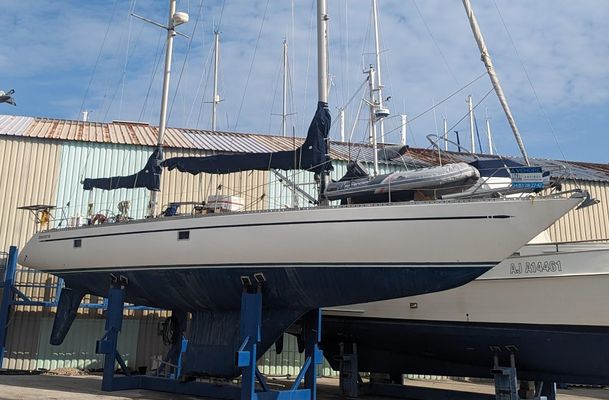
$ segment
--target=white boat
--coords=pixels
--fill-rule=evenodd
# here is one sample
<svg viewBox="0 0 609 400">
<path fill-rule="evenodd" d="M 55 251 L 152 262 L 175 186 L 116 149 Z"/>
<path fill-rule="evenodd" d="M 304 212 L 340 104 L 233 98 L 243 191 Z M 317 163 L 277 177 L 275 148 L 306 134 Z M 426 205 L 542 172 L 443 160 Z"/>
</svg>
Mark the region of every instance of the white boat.
<svg viewBox="0 0 609 400">
<path fill-rule="evenodd" d="M 541 381 L 605 385 L 609 383 L 609 359 L 603 350 L 609 345 L 609 311 L 606 306 L 609 283 L 609 243 L 581 243 L 526 245 L 517 253 L 469 284 L 443 292 L 357 305 L 324 311 L 324 350 L 328 355 L 338 354 L 338 343 L 342 341 L 356 341 L 361 371 L 479 377 L 490 377 L 495 354 L 504 364 L 509 365 L 509 355 L 514 352 L 520 380 Z"/>
<path fill-rule="evenodd" d="M 232 358 L 239 345 L 238 320 L 244 282 L 264 280 L 264 319 L 260 355 L 281 336 L 285 329 L 308 311 L 318 308 L 399 297 L 448 289 L 471 281 L 501 261 L 582 201 L 584 196 L 577 193 L 569 197 L 551 196 L 542 198 L 419 202 L 255 212 L 227 213 L 199 216 L 161 218 L 40 232 L 31 239 L 21 252 L 20 265 L 50 272 L 64 279 L 67 287 L 62 291 L 52 335 L 52 344 L 61 343 L 75 316 L 78 305 L 85 293 L 105 296 L 112 279 L 125 286 L 125 298 L 128 302 L 168 309 L 181 314 L 192 313 L 188 350 L 184 356 L 183 372 L 233 378 L 240 373 Z M 269 168 L 291 169 L 294 165 L 320 174 L 322 195 L 329 165 L 327 146 L 330 118 L 327 108 L 327 14 L 324 0 L 318 3 L 319 42 L 319 103 L 305 142 L 301 148 L 283 152 L 210 156 L 203 158 L 179 157 L 165 160 L 162 166 L 192 173 L 227 173 L 238 170 Z M 132 176 L 84 180 L 84 188 L 146 187 L 158 190 L 160 167 L 157 161 L 161 157 L 170 67 L 166 64 L 158 148 L 143 170 Z M 175 0 L 171 0 L 168 34 L 168 62 L 175 22 L 187 19 L 180 13 L 175 13 Z M 366 236 L 366 246 L 360 244 L 360 233 Z"/>
</svg>

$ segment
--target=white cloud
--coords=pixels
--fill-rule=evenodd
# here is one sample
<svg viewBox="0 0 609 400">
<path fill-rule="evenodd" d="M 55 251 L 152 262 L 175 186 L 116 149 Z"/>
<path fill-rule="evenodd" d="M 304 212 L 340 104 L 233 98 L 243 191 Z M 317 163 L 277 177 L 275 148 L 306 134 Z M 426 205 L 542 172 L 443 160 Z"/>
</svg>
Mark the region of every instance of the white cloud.
<svg viewBox="0 0 609 400">
<path fill-rule="evenodd" d="M 524 62 L 539 97 L 556 128 L 560 140 L 569 138 L 560 126 L 577 125 L 568 121 L 586 121 L 586 113 L 608 106 L 609 98 L 609 3 L 603 0 L 542 0 L 534 2 L 523 0 L 497 2 L 522 59 L 518 58 L 492 1 L 474 1 L 473 5 L 514 112 L 533 153 L 549 154 L 537 132 L 549 131 L 520 62 Z M 219 107 L 219 129 L 233 129 L 242 103 L 237 130 L 278 133 L 279 118 L 270 114 L 280 112 L 277 75 L 281 61 L 281 43 L 286 36 L 290 44 L 293 88 L 293 122 L 302 135 L 315 106 L 316 86 L 315 28 L 312 23 L 314 0 L 294 1 L 294 27 L 292 22 L 291 1 L 270 1 L 247 90 L 245 86 L 267 1 L 227 0 L 221 25 L 222 37 L 221 94 L 224 100 Z M 2 4 L 6 22 L 0 27 L 0 54 L 1 88 L 17 88 L 18 113 L 76 118 L 113 10 L 114 2 L 37 2 L 30 0 Z M 433 0 L 417 1 L 380 0 L 385 94 L 393 97 L 388 106 L 396 113 L 417 114 L 485 72 L 460 1 Z M 85 103 L 95 119 L 138 119 L 144 108 L 144 119 L 157 123 L 161 69 L 157 71 L 145 109 L 144 100 L 149 87 L 159 39 L 159 30 L 133 18 L 129 36 L 128 2 L 117 1 L 114 27 L 110 30 Z M 334 76 L 331 110 L 345 102 L 362 82 L 362 51 L 371 52 L 369 25 L 370 3 L 363 0 L 330 0 L 331 72 Z M 170 125 L 209 127 L 210 110 L 211 86 L 208 58 L 212 41 L 212 24 L 218 22 L 222 2 L 205 2 L 171 117 Z M 485 77 L 438 108 L 436 118 L 446 115 L 452 125 L 465 114 L 465 96 L 471 93 L 478 102 L 491 86 Z M 507 152 L 516 153 L 514 144 L 493 94 L 483 103 L 492 118 L 498 144 Z M 137 13 L 161 22 L 166 19 L 165 2 L 137 2 Z M 424 145 L 424 135 L 436 131 L 432 112 L 411 123 L 417 144 Z M 175 89 L 189 41 L 181 37 L 176 38 L 172 85 Z M 191 22 L 180 30 L 191 35 L 198 12 L 199 1 L 180 2 L 179 9 L 189 8 Z M 609 122 L 605 116 L 579 128 L 579 132 L 608 143 L 593 131 Z M 123 86 L 122 81 L 127 41 L 131 52 Z M 425 24 L 430 29 L 437 44 L 430 38 Z M 481 122 L 484 113 L 481 108 L 477 115 Z M 591 157 L 602 159 L 600 151 Z M 397 119 L 386 123 L 391 128 Z M 456 129 L 466 129 L 463 122 Z M 358 140 L 366 135 L 360 130 Z"/>
</svg>

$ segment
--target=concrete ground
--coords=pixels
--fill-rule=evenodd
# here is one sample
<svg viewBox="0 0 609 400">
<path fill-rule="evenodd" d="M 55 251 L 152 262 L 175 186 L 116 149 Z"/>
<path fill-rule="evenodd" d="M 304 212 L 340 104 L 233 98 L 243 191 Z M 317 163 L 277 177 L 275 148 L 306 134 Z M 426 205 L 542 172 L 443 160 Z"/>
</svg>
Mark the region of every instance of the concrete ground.
<svg viewBox="0 0 609 400">
<path fill-rule="evenodd" d="M 139 390 L 119 391 L 108 393 L 100 391 L 101 376 L 63 376 L 41 375 L 0 375 L 0 400 L 89 400 L 130 400 L 134 399 L 143 400 L 159 400 L 163 399 L 190 400 L 198 399 L 197 397 Z M 445 380 L 447 381 L 408 381 L 408 385 L 430 387 L 438 389 L 447 389 L 492 394 L 494 389 L 491 385 Z M 559 400 L 609 400 L 609 390 L 605 389 L 574 388 L 569 390 L 560 390 L 558 396 Z M 318 398 L 325 400 L 341 398 L 338 386 L 338 379 L 330 378 L 321 378 L 319 382 L 319 389 Z M 371 396 L 364 396 L 360 398 L 371 400 L 380 398 Z"/>
</svg>

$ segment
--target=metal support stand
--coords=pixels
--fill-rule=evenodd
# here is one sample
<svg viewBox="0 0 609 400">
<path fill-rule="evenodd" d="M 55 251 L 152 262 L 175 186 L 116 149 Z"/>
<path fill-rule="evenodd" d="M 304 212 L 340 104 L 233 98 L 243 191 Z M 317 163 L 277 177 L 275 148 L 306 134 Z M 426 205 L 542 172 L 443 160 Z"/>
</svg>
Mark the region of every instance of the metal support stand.
<svg viewBox="0 0 609 400">
<path fill-rule="evenodd" d="M 515 363 L 515 357 L 512 352 L 510 355 L 510 367 L 503 367 L 499 366 L 499 362 L 497 354 L 494 357 L 494 366 L 491 372 L 493 374 L 495 382 L 496 400 L 519 400 L 517 377 Z"/>
<path fill-rule="evenodd" d="M 6 341 L 10 308 L 13 302 L 14 290 L 14 281 L 17 263 L 18 252 L 16 246 L 11 246 L 10 248 L 6 265 L 2 287 L 2 297 L 0 305 L 0 369 L 2 367 L 6 344 Z"/>
<path fill-rule="evenodd" d="M 102 384 L 102 390 L 107 391 L 117 390 L 113 387 L 114 379 L 114 369 L 116 361 L 128 378 L 131 374 L 117 349 L 118 345 L 118 336 L 121 331 L 124 307 L 124 286 L 113 283 L 108 294 L 108 311 L 107 309 L 105 328 L 106 332 L 102 339 L 97 341 L 96 346 L 96 354 L 104 354 L 104 368 Z"/>
<path fill-rule="evenodd" d="M 175 373 L 166 378 L 155 376 L 138 376 L 130 375 L 126 366 L 117 350 L 118 338 L 122 323 L 125 285 L 113 283 L 108 295 L 108 312 L 106 316 L 106 334 L 97 344 L 97 352 L 105 355 L 102 390 L 107 391 L 134 389 L 144 389 L 201 396 L 222 399 L 239 400 L 316 400 L 316 366 L 323 362 L 323 354 L 319 348 L 321 337 L 321 311 L 317 309 L 306 314 L 303 318 L 303 328 L 306 347 L 305 351 L 306 359 L 301 371 L 290 389 L 281 391 L 271 390 L 256 365 L 258 349 L 261 339 L 262 309 L 262 294 L 259 287 L 255 294 L 244 291 L 242 295 L 241 308 L 240 334 L 242 343 L 235 356 L 237 366 L 242 368 L 242 378 L 241 387 L 229 384 L 222 385 L 199 382 L 181 382 L 181 353 Z M 115 376 L 114 371 L 115 362 L 119 363 L 126 376 Z M 187 349 L 187 340 L 181 343 L 182 354 Z M 304 388 L 299 387 L 304 380 Z M 261 390 L 257 390 L 257 381 Z"/>
<path fill-rule="evenodd" d="M 342 342 L 340 345 L 340 362 L 339 381 L 342 394 L 345 398 L 353 399 L 358 397 L 359 373 L 358 368 L 357 347 L 357 343 L 350 343 L 346 345 Z"/>
</svg>

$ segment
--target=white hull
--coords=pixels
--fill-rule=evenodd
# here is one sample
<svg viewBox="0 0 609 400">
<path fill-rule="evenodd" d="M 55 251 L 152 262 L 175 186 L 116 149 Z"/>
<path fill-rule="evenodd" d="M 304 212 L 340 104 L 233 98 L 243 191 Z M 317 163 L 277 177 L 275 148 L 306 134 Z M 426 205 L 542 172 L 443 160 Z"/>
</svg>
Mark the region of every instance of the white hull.
<svg viewBox="0 0 609 400">
<path fill-rule="evenodd" d="M 522 248 L 519 256 L 510 257 L 474 281 L 455 289 L 405 298 L 355 305 L 326 311 L 326 315 L 346 316 L 356 318 L 371 318 L 395 320 L 484 323 L 499 323 L 513 326 L 521 324 L 609 327 L 609 310 L 606 306 L 609 298 L 609 244 L 578 243 L 566 245 L 528 245 Z"/>
<path fill-rule="evenodd" d="M 240 213 L 194 217 L 178 217 L 41 232 L 35 235 L 21 252 L 20 261 L 22 265 L 56 273 L 68 273 L 72 271 L 127 269 L 209 267 L 296 265 L 380 265 L 427 264 L 446 265 L 470 263 L 497 263 L 527 242 L 580 202 L 580 198 L 541 198 L 531 199 L 408 203 L 351 207 L 304 209 L 287 211 Z M 189 240 L 177 240 L 180 231 L 189 231 Z M 80 247 L 75 247 L 75 240 L 80 240 Z"/>
</svg>

